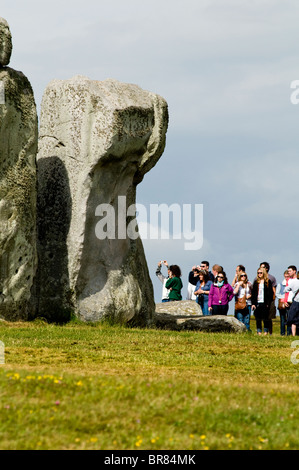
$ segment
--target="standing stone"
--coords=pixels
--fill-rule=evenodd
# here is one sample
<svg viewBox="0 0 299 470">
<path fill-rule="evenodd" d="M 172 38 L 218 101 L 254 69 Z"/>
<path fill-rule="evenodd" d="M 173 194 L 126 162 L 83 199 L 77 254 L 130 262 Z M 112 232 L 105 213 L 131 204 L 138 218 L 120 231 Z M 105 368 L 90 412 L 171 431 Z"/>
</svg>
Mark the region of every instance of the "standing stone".
<svg viewBox="0 0 299 470">
<path fill-rule="evenodd" d="M 35 102 L 32 89 L 28 80 L 22 73 L 5 66 L 9 63 L 11 48 L 11 37 L 7 23 L 1 17 L 0 22 L 0 84 L 1 90 L 0 99 L 0 317 L 9 320 L 28 319 L 31 290 L 36 269 L 37 258 L 36 247 L 36 165 L 37 141 L 37 118 Z"/>
<path fill-rule="evenodd" d="M 167 103 L 159 96 L 143 90 L 135 85 L 121 83 L 115 80 L 95 81 L 78 75 L 72 79 L 63 81 L 55 80 L 50 83 L 44 93 L 41 110 L 38 162 L 38 239 L 39 267 L 37 279 L 37 314 L 52 319 L 67 319 L 72 312 L 85 321 L 97 321 L 104 318 L 141 325 L 147 324 L 155 310 L 154 295 L 141 240 L 127 233 L 128 226 L 134 224 L 133 214 L 127 214 L 127 209 L 136 202 L 136 186 L 156 163 L 163 153 L 168 122 Z"/>
<path fill-rule="evenodd" d="M 8 23 L 5 19 L 0 17 L 0 66 L 6 66 L 9 64 L 12 51 L 12 39 Z"/>
</svg>

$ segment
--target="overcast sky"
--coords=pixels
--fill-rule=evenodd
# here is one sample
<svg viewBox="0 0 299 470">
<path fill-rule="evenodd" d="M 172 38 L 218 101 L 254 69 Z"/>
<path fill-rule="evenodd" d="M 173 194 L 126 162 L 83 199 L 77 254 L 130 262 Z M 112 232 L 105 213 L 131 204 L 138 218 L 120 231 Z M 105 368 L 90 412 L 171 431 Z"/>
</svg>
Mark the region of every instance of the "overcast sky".
<svg viewBox="0 0 299 470">
<path fill-rule="evenodd" d="M 98 80 L 113 78 L 123 82 L 133 83 L 164 97 L 168 103 L 170 117 L 166 148 L 160 160 L 138 187 L 137 202 L 147 207 L 151 204 L 203 204 L 203 228 L 204 242 L 201 249 L 192 252 L 184 249 L 184 240 L 143 240 L 150 273 L 153 281 L 156 301 L 160 300 L 161 286 L 155 277 L 156 264 L 161 258 L 182 267 L 185 298 L 188 274 L 192 266 L 206 259 L 222 265 L 231 281 L 237 264 L 244 264 L 252 281 L 260 261 L 269 261 L 273 275 L 282 281 L 284 268 L 293 263 L 299 267 L 298 234 L 299 106 L 291 103 L 291 81 L 299 80 L 298 31 L 299 3 L 294 0 L 130 0 L 53 0 L 48 4 L 35 0 L 1 1 L 0 15 L 8 21 L 13 37 L 13 51 L 10 66 L 23 72 L 32 84 L 39 114 L 43 90 L 52 79 L 67 79 L 79 74 Z"/>
</svg>

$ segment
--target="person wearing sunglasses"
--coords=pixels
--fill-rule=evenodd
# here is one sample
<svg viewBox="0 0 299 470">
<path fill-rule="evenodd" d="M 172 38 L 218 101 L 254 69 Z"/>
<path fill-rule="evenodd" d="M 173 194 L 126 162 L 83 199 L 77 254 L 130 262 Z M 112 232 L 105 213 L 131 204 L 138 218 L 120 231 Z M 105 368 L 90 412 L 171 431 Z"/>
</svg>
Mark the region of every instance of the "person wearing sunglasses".
<svg viewBox="0 0 299 470">
<path fill-rule="evenodd" d="M 209 296 L 208 304 L 208 308 L 209 312 L 213 315 L 227 315 L 229 307 L 229 302 L 233 299 L 234 295 L 232 286 L 228 283 L 226 273 L 223 271 L 218 273 L 214 283 L 211 286 Z"/>
<path fill-rule="evenodd" d="M 204 270 L 200 270 L 199 273 L 199 280 L 196 286 L 195 292 L 194 292 L 197 297 L 196 296 L 196 301 L 200 306 L 202 310 L 203 315 L 205 316 L 210 315 L 210 313 L 208 307 L 208 303 L 209 293 L 212 283 L 212 282 L 209 278 L 208 272 Z"/>
<path fill-rule="evenodd" d="M 288 312 L 287 321 L 287 326 L 291 328 L 291 332 L 292 336 L 297 336 L 299 331 L 299 279 L 294 272 L 290 279 L 287 287 L 286 287 L 285 291 L 292 294 L 292 301 L 290 305 L 288 298 L 288 304 L 290 307 Z M 294 265 L 293 268 L 296 269 Z"/>
<path fill-rule="evenodd" d="M 241 272 L 236 283 L 234 287 L 235 303 L 235 317 L 242 323 L 246 326 L 247 331 L 251 331 L 250 328 L 251 304 L 251 296 L 252 284 L 249 282 L 247 274 L 245 272 Z"/>
<path fill-rule="evenodd" d="M 245 266 L 243 265 L 238 265 L 236 268 L 235 272 L 235 276 L 232 282 L 231 283 L 232 287 L 235 287 L 240 277 L 240 274 L 246 272 Z"/>
<path fill-rule="evenodd" d="M 257 334 L 260 335 L 262 334 L 262 327 L 264 324 L 264 336 L 269 334 L 270 323 L 269 316 L 270 306 L 273 299 L 273 289 L 272 284 L 268 276 L 266 269 L 260 267 L 257 271 L 257 276 L 253 283 L 252 290 L 252 310 L 254 313 L 256 321 Z"/>
</svg>

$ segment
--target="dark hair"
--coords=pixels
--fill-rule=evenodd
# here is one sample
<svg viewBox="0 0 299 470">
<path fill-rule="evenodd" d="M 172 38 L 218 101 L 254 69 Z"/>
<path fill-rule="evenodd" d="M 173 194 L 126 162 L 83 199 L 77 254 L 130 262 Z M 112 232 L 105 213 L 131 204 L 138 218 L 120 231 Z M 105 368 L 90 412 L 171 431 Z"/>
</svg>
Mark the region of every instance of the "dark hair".
<svg viewBox="0 0 299 470">
<path fill-rule="evenodd" d="M 224 285 L 225 284 L 229 283 L 228 282 L 226 274 L 223 270 L 222 272 L 217 273 L 220 274 L 224 275 L 223 276 Z M 215 276 L 218 277 L 218 276 L 219 275 Z"/>
<path fill-rule="evenodd" d="M 293 269 L 291 270 L 297 271 L 297 270 L 296 266 L 292 265 L 291 265 L 287 267 L 289 268 L 287 269 Z"/>
<path fill-rule="evenodd" d="M 209 267 L 209 262 L 207 261 L 201 261 L 202 264 L 204 264 Z"/>
<path fill-rule="evenodd" d="M 181 277 L 181 270 L 179 266 L 177 265 L 171 265 L 170 267 L 169 265 L 169 270 L 177 277 Z"/>
<path fill-rule="evenodd" d="M 206 283 L 209 279 L 209 275 L 208 275 L 207 271 L 206 271 L 202 269 L 202 270 L 199 271 L 199 274 L 202 274 L 204 278 L 204 282 Z"/>
<path fill-rule="evenodd" d="M 245 272 L 246 270 L 244 266 L 243 265 L 239 265 L 236 267 L 239 267 L 240 271 Z"/>
<path fill-rule="evenodd" d="M 270 270 L 270 266 L 268 262 L 264 262 L 260 263 L 260 268 L 263 264 L 267 272 Z"/>
</svg>

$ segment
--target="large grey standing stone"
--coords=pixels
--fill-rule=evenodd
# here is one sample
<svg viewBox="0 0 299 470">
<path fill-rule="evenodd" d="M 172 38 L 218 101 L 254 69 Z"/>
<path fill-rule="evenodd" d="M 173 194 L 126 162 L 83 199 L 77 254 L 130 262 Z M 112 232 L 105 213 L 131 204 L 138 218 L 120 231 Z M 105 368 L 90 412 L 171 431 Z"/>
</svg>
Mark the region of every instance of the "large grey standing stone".
<svg viewBox="0 0 299 470">
<path fill-rule="evenodd" d="M 12 51 L 12 38 L 9 26 L 7 22 L 4 18 L 0 17 L 0 66 L 6 66 L 9 64 Z"/>
<path fill-rule="evenodd" d="M 37 118 L 35 102 L 32 89 L 28 80 L 23 74 L 8 67 L 2 67 L 9 62 L 11 47 L 11 38 L 8 26 L 5 20 L 0 19 L 0 84 L 1 88 L 0 117 L 0 317 L 9 320 L 27 319 L 30 311 L 30 296 L 37 264 L 36 241 L 36 164 L 37 142 Z"/>
<path fill-rule="evenodd" d="M 38 162 L 38 239 L 39 267 L 37 279 L 37 315 L 53 319 L 66 317 L 72 312 L 85 321 L 97 321 L 107 317 L 120 322 L 133 322 L 140 325 L 147 324 L 155 309 L 153 290 L 142 245 L 140 238 L 127 237 L 126 230 L 133 217 L 126 217 L 126 209 L 136 202 L 136 186 L 156 163 L 163 153 L 168 122 L 168 108 L 164 99 L 135 85 L 121 83 L 115 80 L 94 81 L 78 75 L 70 80 L 53 80 L 44 91 L 41 110 Z M 97 228 L 105 219 L 102 204 L 107 204 L 115 210 L 115 240 L 110 233 L 101 240 Z"/>
</svg>

